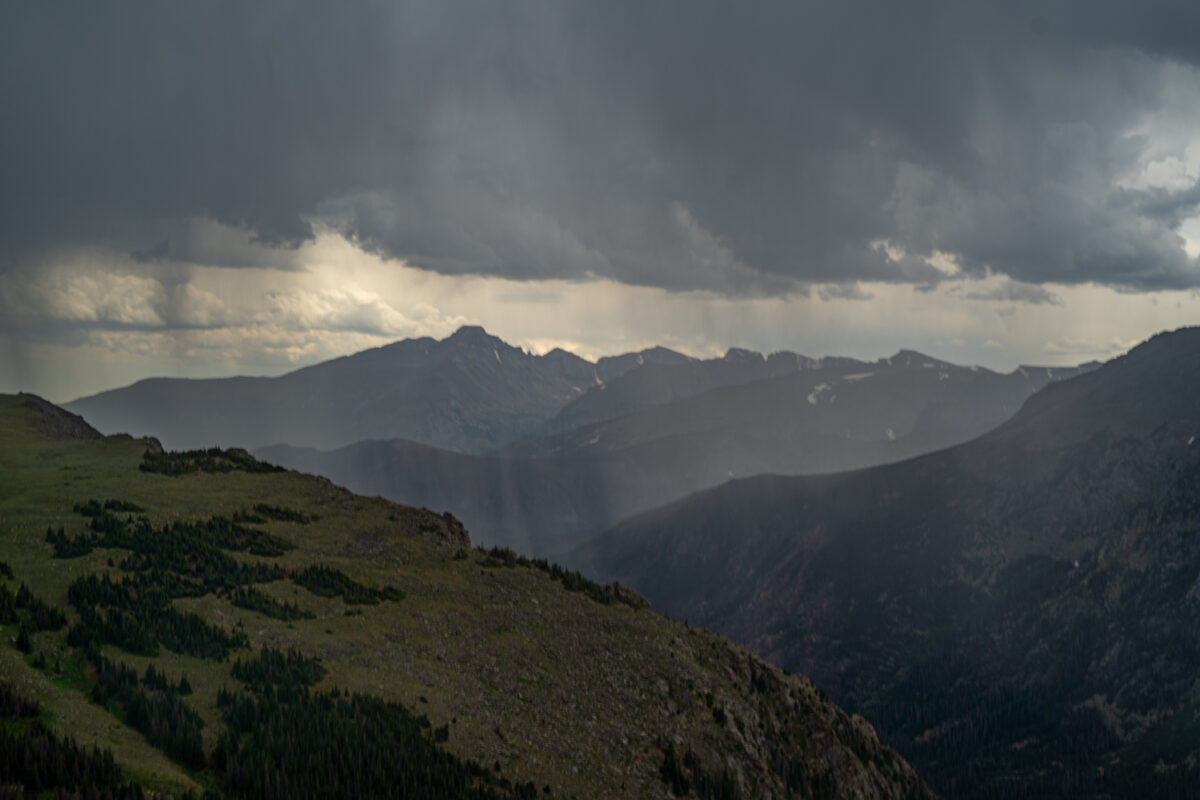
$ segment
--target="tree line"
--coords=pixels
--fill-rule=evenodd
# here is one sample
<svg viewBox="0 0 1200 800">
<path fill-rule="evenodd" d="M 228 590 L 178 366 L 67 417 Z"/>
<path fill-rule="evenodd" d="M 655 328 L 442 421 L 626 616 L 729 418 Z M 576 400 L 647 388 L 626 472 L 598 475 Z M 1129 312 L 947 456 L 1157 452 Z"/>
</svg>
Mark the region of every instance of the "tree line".
<svg viewBox="0 0 1200 800">
<path fill-rule="evenodd" d="M 460 759 L 435 744 L 427 718 L 415 716 L 404 706 L 364 695 L 313 691 L 287 684 L 282 686 L 264 685 L 251 695 L 222 690 L 217 701 L 227 728 L 219 737 L 211 759 L 212 769 L 225 776 L 225 789 L 236 797 L 260 800 L 302 800 L 333 797 L 378 798 L 409 797 L 485 800 L 508 798 L 531 800 L 539 795 L 532 783 L 518 785 L 472 761 Z"/>
<path fill-rule="evenodd" d="M 620 603 L 637 610 L 649 607 L 648 601 L 635 591 L 615 581 L 606 585 L 601 585 L 587 578 L 578 571 L 569 570 L 544 558 L 536 558 L 532 559 L 519 555 L 509 548 L 497 545 L 487 550 L 481 546 L 477 548 L 485 557 L 482 565 L 486 567 L 533 567 L 547 574 L 569 591 L 582 593 L 600 604 L 609 605 Z"/>
<path fill-rule="evenodd" d="M 161 474 L 174 477 L 196 473 L 222 473 L 238 470 L 251 473 L 287 472 L 284 468 L 255 459 L 247 451 L 237 448 L 225 449 L 215 448 L 180 451 L 157 451 L 147 449 L 139 466 L 141 471 Z"/>
</svg>

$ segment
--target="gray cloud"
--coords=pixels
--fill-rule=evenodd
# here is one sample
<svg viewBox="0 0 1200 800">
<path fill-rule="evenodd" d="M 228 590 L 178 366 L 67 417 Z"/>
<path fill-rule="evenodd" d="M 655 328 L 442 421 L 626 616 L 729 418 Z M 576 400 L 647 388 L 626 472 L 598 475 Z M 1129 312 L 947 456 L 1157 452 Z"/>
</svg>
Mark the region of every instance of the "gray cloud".
<svg viewBox="0 0 1200 800">
<path fill-rule="evenodd" d="M 144 262 L 291 268 L 286 249 L 311 239 L 314 218 L 332 225 L 366 249 L 447 274 L 494 274 L 524 279 L 605 277 L 632 284 L 744 294 L 804 291 L 811 285 L 882 281 L 930 286 L 947 278 L 924 259 L 936 251 L 952 255 L 965 275 L 1004 274 L 1025 284 L 1097 282 L 1138 290 L 1200 286 L 1200 269 L 1184 250 L 1178 227 L 1197 210 L 1200 192 L 1131 184 L 1150 144 L 1136 128 L 1150 113 L 1178 113 L 1176 97 L 1200 94 L 1200 18 L 1191 3 L 900 3 L 865 0 L 845 3 L 514 3 L 208 4 L 7 4 L 0 13 L 0 265 L 39 259 L 46 248 L 103 243 Z M 202 220 L 215 220 L 246 234 L 238 246 L 218 242 Z M 1047 302 L 1031 288 L 1010 300 Z"/>
<path fill-rule="evenodd" d="M 967 299 L 976 300 L 1025 303 L 1035 305 L 1062 305 L 1062 300 L 1055 294 L 1042 286 L 1012 281 L 1008 281 L 999 286 L 983 289 L 962 292 L 961 296 Z"/>
<path fill-rule="evenodd" d="M 170 241 L 165 239 L 150 247 L 140 250 L 135 250 L 130 253 L 131 258 L 138 263 L 154 263 L 169 260 L 171 252 Z"/>
<path fill-rule="evenodd" d="M 874 295 L 864 290 L 856 283 L 848 284 L 834 284 L 818 288 L 818 297 L 824 301 L 839 299 L 865 301 L 873 299 Z"/>
</svg>

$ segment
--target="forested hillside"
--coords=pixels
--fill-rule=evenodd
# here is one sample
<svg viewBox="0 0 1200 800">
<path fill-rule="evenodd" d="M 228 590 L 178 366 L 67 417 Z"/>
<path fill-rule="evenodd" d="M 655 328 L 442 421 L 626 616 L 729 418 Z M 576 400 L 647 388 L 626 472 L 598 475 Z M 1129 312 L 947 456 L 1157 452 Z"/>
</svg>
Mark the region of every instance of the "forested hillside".
<svg viewBox="0 0 1200 800">
<path fill-rule="evenodd" d="M 78 419 L 33 396 L 0 397 L 0 619 L 5 646 L 0 647 L 0 782 L 24 785 L 30 792 L 93 789 L 102 797 L 124 797 L 145 790 L 252 798 L 327 796 L 516 797 L 922 797 L 930 793 L 906 764 L 878 741 L 867 722 L 841 712 L 804 678 L 782 672 L 713 634 L 669 621 L 633 592 L 500 549 L 475 549 L 455 517 L 359 497 L 322 480 L 263 464 L 236 449 L 164 453 L 153 440 L 99 436 Z"/>
</svg>

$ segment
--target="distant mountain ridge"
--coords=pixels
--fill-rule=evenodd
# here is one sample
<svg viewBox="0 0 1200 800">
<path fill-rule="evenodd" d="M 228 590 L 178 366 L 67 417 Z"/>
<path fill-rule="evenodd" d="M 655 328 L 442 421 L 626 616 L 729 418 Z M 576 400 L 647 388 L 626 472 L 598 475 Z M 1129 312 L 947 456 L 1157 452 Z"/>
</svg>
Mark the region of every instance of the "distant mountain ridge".
<svg viewBox="0 0 1200 800">
<path fill-rule="evenodd" d="M 700 360 L 660 347 L 589 362 L 559 348 L 536 357 L 474 327 L 464 327 L 445 340 L 411 339 L 322 363 L 276 378 L 237 378 L 195 381 L 155 379 L 67 404 L 102 431 L 157 436 L 167 448 L 241 446 L 282 465 L 323 475 L 355 490 L 419 506 L 454 510 L 483 541 L 546 556 L 559 553 L 631 515 L 733 478 L 762 473 L 803 474 L 836 471 L 894 461 L 970 439 L 998 425 L 1047 382 L 1088 368 L 1022 368 L 1007 375 L 952 364 L 908 349 L 871 363 L 843 357 L 812 358 L 787 351 L 765 355 L 733 347 L 721 358 Z"/>
<path fill-rule="evenodd" d="M 766 358 L 756 352 L 732 347 L 721 359 L 674 358 L 675 352 L 658 348 L 663 353 L 670 355 L 647 359 L 641 356 L 630 363 L 630 356 L 621 357 L 626 369 L 619 373 L 605 376 L 603 389 L 589 392 L 567 404 L 547 426 L 547 433 L 559 432 L 618 417 L 652 406 L 663 405 L 722 386 L 740 384 L 784 374 L 800 369 L 803 357 L 779 353 Z"/>
<path fill-rule="evenodd" d="M 961 367 L 907 350 L 873 363 L 844 358 L 811 359 L 791 353 L 778 353 L 768 357 L 742 350 L 721 360 L 698 361 L 656 370 L 634 369 L 574 402 L 558 415 L 584 417 L 583 408 L 595 409 L 610 395 L 618 397 L 615 406 L 635 409 L 621 416 L 598 412 L 586 414 L 601 420 L 545 436 L 531 437 L 499 449 L 496 454 L 512 458 L 560 458 L 620 455 L 649 461 L 671 471 L 686 465 L 703 476 L 693 488 L 740 476 L 769 472 L 796 474 L 837 471 L 891 461 L 955 444 L 986 432 L 1010 417 L 1029 396 L 1051 381 L 1083 373 L 1095 365 L 1066 368 L 1020 368 L 1006 375 L 975 367 Z M 682 389 L 711 383 L 715 388 L 697 392 Z M 677 399 L 657 403 L 671 392 Z"/>
<path fill-rule="evenodd" d="M 814 370 L 852 370 L 866 363 L 832 356 L 816 360 L 785 351 L 768 356 L 732 347 L 723 358 L 699 360 L 659 346 L 590 362 L 557 347 L 540 357 L 510 345 L 477 326 L 464 326 L 444 340 L 421 338 L 405 340 L 313 365 L 273 378 L 243 376 L 212 379 L 151 378 L 64 404 L 105 433 L 125 432 L 159 437 L 167 447 L 188 448 L 227 445 L 255 448 L 277 444 L 328 449 L 366 440 L 403 439 L 457 452 L 518 454 L 521 449 L 504 451 L 520 440 L 536 440 L 674 403 L 718 389 Z M 1052 368 L 1053 377 L 1066 372 Z"/>
<path fill-rule="evenodd" d="M 734 349 L 722 359 L 640 365 L 584 394 L 579 402 L 600 398 L 586 407 L 596 417 L 630 406 L 635 412 L 549 436 L 525 439 L 486 456 L 451 453 L 404 440 L 365 441 L 326 451 L 280 445 L 256 450 L 260 457 L 292 468 L 319 473 L 355 490 L 437 509 L 453 509 L 483 542 L 506 544 L 529 553 L 556 554 L 630 515 L 739 476 L 769 472 L 797 474 L 823 472 L 884 463 L 960 442 L 1001 424 L 1031 394 L 1052 379 L 1089 368 L 1020 370 L 1004 376 L 984 369 L 959 367 L 908 351 L 871 363 L 842 358 L 812 359 L 789 353 L 769 356 Z M 738 382 L 763 373 L 777 377 Z M 668 395 L 681 399 L 655 404 Z M 619 401 L 603 406 L 609 396 Z"/>
<path fill-rule="evenodd" d="M 274 378 L 246 377 L 207 379 L 153 378 L 68 402 L 63 406 L 84 415 L 102 431 L 155 435 L 169 447 L 189 448 L 228 444 L 253 448 L 282 443 L 303 447 L 337 447 L 363 440 L 400 438 L 458 452 L 484 452 L 540 431 L 569 402 L 639 366 L 681 364 L 694 359 L 660 346 L 617 356 L 603 357 L 593 363 L 557 347 L 540 357 L 512 346 L 478 326 L 464 326 L 443 341 L 427 337 L 409 339 L 309 366 Z"/>
<path fill-rule="evenodd" d="M 364 439 L 406 438 L 450 449 L 476 451 L 489 449 L 533 431 L 562 406 L 596 382 L 596 365 L 560 350 L 541 358 L 511 346 L 478 327 L 466 326 L 441 342 L 430 338 L 411 339 L 306 367 L 276 378 L 235 378 L 202 380 L 152 379 L 68 403 L 66 407 L 82 415 L 102 431 L 156 435 L 169 447 L 181 448 L 232 445 L 254 448 L 283 441 L 300 446 L 333 447 Z"/>
<path fill-rule="evenodd" d="M 594 575 L 626 581 L 674 616 L 714 628 L 788 668 L 803 670 L 836 699 L 874 720 L 882 732 L 939 790 L 956 797 L 1189 797 L 1200 775 L 1200 692 L 1194 679 L 1200 660 L 1200 361 L 1200 328 L 1159 335 L 1093 372 L 1049 385 L 1029 398 L 1015 417 L 974 441 L 895 464 L 819 477 L 764 476 L 733 481 L 631 519 L 578 550 L 569 561 Z"/>
</svg>

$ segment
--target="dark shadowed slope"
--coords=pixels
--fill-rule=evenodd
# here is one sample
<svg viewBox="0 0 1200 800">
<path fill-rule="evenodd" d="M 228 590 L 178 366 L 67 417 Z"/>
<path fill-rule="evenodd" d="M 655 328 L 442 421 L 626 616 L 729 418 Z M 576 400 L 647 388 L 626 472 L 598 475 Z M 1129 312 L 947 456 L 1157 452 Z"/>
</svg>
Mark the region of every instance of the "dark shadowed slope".
<svg viewBox="0 0 1200 800">
<path fill-rule="evenodd" d="M 879 742 L 865 720 L 843 713 L 801 676 L 785 674 L 718 636 L 665 619 L 635 595 L 502 552 L 476 551 L 454 517 L 356 496 L 321 479 L 270 468 L 235 450 L 170 454 L 127 436 L 98 437 L 71 415 L 32 398 L 0 396 L 0 724 L 0 760 L 6 796 L 47 796 L 56 788 L 78 788 L 78 761 L 60 761 L 29 777 L 47 746 L 42 724 L 84 748 L 102 747 L 131 778 L 163 795 L 210 788 L 235 798 L 597 798 L 926 798 L 932 795 L 909 766 Z"/>
<path fill-rule="evenodd" d="M 818 478 L 763 477 L 733 482 L 628 521 L 576 553 L 575 562 L 601 575 L 629 582 L 674 616 L 713 627 L 785 666 L 806 671 L 834 697 L 874 719 L 883 733 L 949 797 L 1188 796 L 1200 765 L 1200 689 L 1200 420 L 1200 328 L 1155 337 L 1095 372 L 1049 386 L 1029 400 L 1014 419 L 977 441 L 901 463 Z"/>
</svg>

